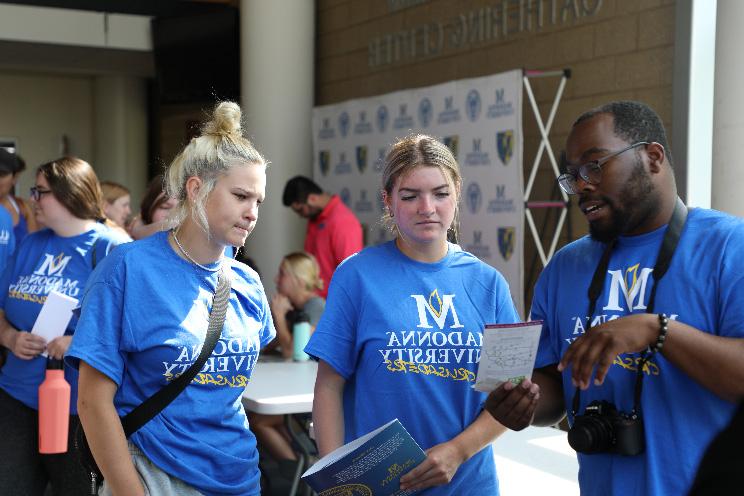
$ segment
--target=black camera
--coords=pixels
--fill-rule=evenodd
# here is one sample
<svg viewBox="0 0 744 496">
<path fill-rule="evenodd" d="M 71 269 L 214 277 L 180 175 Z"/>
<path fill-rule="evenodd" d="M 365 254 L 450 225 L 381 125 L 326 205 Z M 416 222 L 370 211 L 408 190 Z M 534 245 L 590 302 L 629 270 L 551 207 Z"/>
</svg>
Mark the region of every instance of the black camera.
<svg viewBox="0 0 744 496">
<path fill-rule="evenodd" d="M 642 453 L 645 447 L 643 422 L 640 415 L 620 413 L 613 404 L 606 401 L 593 401 L 587 405 L 583 415 L 575 415 L 574 423 L 568 433 L 568 442 L 575 451 L 586 454 L 607 453 L 632 456 Z"/>
</svg>

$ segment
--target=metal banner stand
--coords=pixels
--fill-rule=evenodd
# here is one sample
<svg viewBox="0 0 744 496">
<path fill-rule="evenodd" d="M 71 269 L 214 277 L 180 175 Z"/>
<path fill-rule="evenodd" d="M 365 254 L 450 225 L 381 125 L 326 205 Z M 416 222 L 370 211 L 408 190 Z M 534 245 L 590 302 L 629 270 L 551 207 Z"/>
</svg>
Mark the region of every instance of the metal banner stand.
<svg viewBox="0 0 744 496">
<path fill-rule="evenodd" d="M 570 68 L 558 71 L 525 70 L 523 74 L 523 83 L 541 136 L 541 140 L 532 166 L 524 194 L 525 210 L 525 215 L 543 266 L 543 268 L 554 254 L 560 234 L 566 219 L 569 199 L 565 192 L 558 188 L 563 201 L 547 200 L 530 200 L 535 178 L 544 152 L 546 152 L 556 179 L 561 174 L 548 137 L 567 81 L 571 76 Z M 546 77 L 561 77 L 560 82 L 547 120 L 543 122 L 530 82 L 531 78 L 544 78 Z M 552 238 L 548 252 L 546 253 L 535 224 L 531 209 L 545 209 L 548 208 L 557 208 L 561 210 Z"/>
</svg>

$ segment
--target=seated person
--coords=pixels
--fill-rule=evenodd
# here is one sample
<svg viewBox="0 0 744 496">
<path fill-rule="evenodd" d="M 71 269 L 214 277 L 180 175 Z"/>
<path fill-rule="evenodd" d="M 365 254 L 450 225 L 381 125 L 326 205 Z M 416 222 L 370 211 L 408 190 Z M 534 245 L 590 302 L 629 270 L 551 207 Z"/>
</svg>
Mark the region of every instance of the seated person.
<svg viewBox="0 0 744 496">
<path fill-rule="evenodd" d="M 302 312 L 308 315 L 312 333 L 326 305 L 324 299 L 316 295 L 316 291 L 323 288 L 319 267 L 313 256 L 304 252 L 296 252 L 285 256 L 280 264 L 279 271 L 275 279 L 277 293 L 272 297 L 270 305 L 277 336 L 262 352 L 274 349 L 280 351 L 284 358 L 292 358 L 294 347 L 292 329 L 298 313 Z M 261 446 L 267 449 L 269 454 L 280 463 L 280 470 L 286 464 L 290 473 L 294 468 L 297 457 L 290 444 L 290 438 L 281 415 L 266 415 L 251 413 L 249 417 L 249 423 Z"/>
</svg>

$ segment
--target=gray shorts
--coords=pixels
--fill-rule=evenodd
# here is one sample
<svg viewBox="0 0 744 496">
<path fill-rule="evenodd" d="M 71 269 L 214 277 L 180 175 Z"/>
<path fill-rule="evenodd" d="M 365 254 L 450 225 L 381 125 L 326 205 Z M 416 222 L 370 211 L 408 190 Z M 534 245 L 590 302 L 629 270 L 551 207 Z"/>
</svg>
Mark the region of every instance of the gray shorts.
<svg viewBox="0 0 744 496">
<path fill-rule="evenodd" d="M 167 496 L 171 495 L 184 496 L 199 496 L 202 494 L 183 481 L 168 474 L 152 463 L 142 452 L 142 451 L 129 440 L 128 445 L 131 457 L 140 479 L 144 487 L 146 495 L 157 496 Z M 99 496 L 112 496 L 112 493 L 105 480 L 98 493 Z"/>
</svg>

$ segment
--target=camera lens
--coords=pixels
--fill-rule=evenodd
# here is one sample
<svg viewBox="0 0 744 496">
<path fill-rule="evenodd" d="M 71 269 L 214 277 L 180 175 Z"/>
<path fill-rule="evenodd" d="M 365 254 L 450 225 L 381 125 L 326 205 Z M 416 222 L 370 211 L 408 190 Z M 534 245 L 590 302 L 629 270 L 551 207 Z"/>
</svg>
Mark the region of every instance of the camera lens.
<svg viewBox="0 0 744 496">
<path fill-rule="evenodd" d="M 606 452 L 610 449 L 613 443 L 613 433 L 611 424 L 604 418 L 594 416 L 590 417 L 582 416 L 576 418 L 574 425 L 568 432 L 568 441 L 571 447 L 577 452 L 586 453 Z"/>
</svg>

